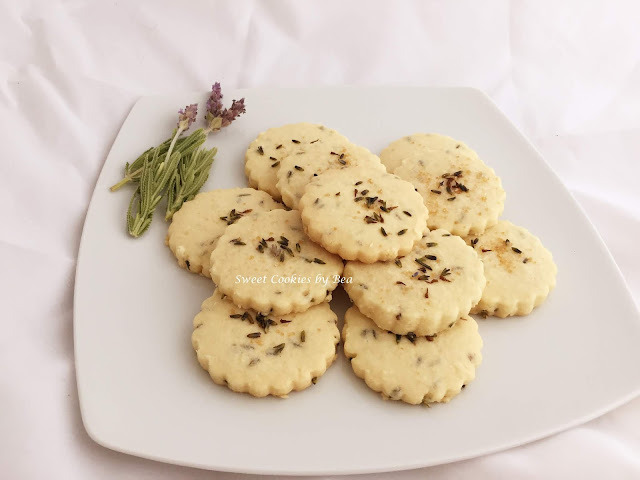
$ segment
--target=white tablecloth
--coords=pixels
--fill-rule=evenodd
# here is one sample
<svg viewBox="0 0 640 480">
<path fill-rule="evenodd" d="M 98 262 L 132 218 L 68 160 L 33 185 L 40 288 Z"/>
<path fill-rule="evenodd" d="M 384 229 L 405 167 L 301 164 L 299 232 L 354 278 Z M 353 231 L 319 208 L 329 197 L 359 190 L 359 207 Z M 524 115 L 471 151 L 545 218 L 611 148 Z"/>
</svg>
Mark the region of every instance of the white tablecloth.
<svg viewBox="0 0 640 480">
<path fill-rule="evenodd" d="M 640 301 L 640 191 L 637 186 L 640 170 L 640 8 L 639 2 L 478 1 L 452 2 L 385 1 L 351 2 L 335 0 L 310 3 L 290 1 L 167 1 L 5 0 L 0 2 L 0 159 L 0 306 L 0 479 L 149 478 L 213 478 L 213 473 L 163 464 L 115 453 L 91 442 L 80 420 L 74 373 L 72 314 L 74 271 L 81 230 L 90 195 L 110 145 L 134 101 L 142 95 L 180 90 L 206 90 L 215 79 L 229 87 L 334 85 L 473 85 L 486 91 L 537 146 L 589 215 L 612 251 L 635 296 Z M 640 398 L 592 422 L 532 444 L 493 455 L 429 469 L 363 477 L 368 479 L 459 478 L 468 475 L 476 479 L 547 478 L 640 478 Z M 228 473 L 215 478 L 240 478 Z"/>
</svg>

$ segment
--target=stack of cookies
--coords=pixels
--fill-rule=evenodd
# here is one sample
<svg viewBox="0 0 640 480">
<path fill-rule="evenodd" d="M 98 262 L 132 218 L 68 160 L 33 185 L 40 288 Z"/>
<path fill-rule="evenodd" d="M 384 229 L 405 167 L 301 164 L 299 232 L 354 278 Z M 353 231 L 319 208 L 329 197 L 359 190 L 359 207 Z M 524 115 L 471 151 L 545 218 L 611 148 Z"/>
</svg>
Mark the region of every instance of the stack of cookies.
<svg viewBox="0 0 640 480">
<path fill-rule="evenodd" d="M 245 170 L 251 187 L 201 193 L 175 214 L 166 241 L 184 269 L 210 277 L 217 287 L 195 319 L 192 340 L 199 361 L 215 382 L 256 396 L 281 395 L 313 385 L 335 359 L 340 336 L 336 316 L 329 307 L 333 289 L 342 284 L 354 304 L 345 314 L 343 331 L 344 349 L 355 373 L 383 397 L 415 404 L 448 401 L 473 379 L 481 359 L 482 342 L 476 321 L 468 314 L 505 316 L 526 314 L 543 301 L 555 283 L 555 265 L 539 240 L 522 228 L 500 219 L 506 197 L 499 178 L 463 143 L 437 134 L 418 134 L 395 141 L 382 152 L 380 158 L 330 128 L 302 123 L 269 129 L 258 136 L 247 148 Z"/>
<path fill-rule="evenodd" d="M 195 317 L 192 341 L 199 362 L 215 382 L 238 392 L 246 392 L 259 397 L 270 395 L 285 397 L 293 390 L 301 390 L 315 383 L 336 358 L 340 336 L 336 315 L 329 306 L 333 291 L 340 283 L 344 267 L 342 259 L 311 240 L 304 231 L 299 211 L 291 208 L 296 206 L 308 181 L 320 172 L 345 166 L 366 165 L 368 169 L 384 172 L 380 159 L 362 147 L 353 144 L 335 131 L 320 125 L 303 123 L 271 129 L 263 133 L 249 146 L 246 156 L 246 167 L 250 185 L 257 188 L 237 188 L 201 193 L 187 203 L 174 215 L 166 241 L 181 267 L 212 279 L 215 284 L 213 295 L 202 303 L 201 312 Z"/>
<path fill-rule="evenodd" d="M 432 133 L 409 135 L 393 142 L 381 152 L 380 158 L 388 170 L 409 181 L 422 196 L 429 211 L 428 225 L 430 229 L 440 228 L 461 237 L 475 250 L 483 264 L 486 284 L 479 302 L 471 309 L 471 313 L 504 318 L 515 315 L 526 315 L 543 302 L 554 287 L 557 270 L 550 253 L 542 244 L 540 240 L 524 228 L 500 219 L 504 207 L 505 195 L 499 178 L 492 169 L 485 165 L 475 152 L 463 143 L 450 137 Z"/>
<path fill-rule="evenodd" d="M 311 239 L 347 261 L 344 274 L 347 280 L 344 286 L 354 304 L 345 315 L 343 332 L 344 350 L 356 375 L 364 379 L 368 386 L 385 397 L 414 404 L 446 401 L 458 393 L 464 385 L 471 381 L 480 362 L 482 342 L 476 322 L 468 315 L 472 307 L 480 300 L 485 283 L 482 263 L 475 252 L 463 239 L 437 227 L 430 231 L 428 227 L 430 214 L 421 194 L 412 183 L 393 174 L 359 166 L 322 173 L 308 183 L 298 205 L 305 230 Z M 447 178 L 462 179 L 464 172 L 454 171 Z"/>
</svg>

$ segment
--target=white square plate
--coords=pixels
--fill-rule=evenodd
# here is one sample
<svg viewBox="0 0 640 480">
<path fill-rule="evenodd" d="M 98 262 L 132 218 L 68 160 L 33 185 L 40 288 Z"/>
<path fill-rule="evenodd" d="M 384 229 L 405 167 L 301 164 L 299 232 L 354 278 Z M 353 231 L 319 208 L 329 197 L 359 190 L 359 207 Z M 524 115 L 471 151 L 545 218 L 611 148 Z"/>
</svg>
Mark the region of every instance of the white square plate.
<svg viewBox="0 0 640 480">
<path fill-rule="evenodd" d="M 345 474 L 406 469 L 454 461 L 523 444 L 596 417 L 635 396 L 640 390 L 640 318 L 620 273 L 592 225 L 534 148 L 481 91 L 463 88 L 390 88 L 253 89 L 228 92 L 227 99 L 245 96 L 248 113 L 231 126 L 207 140 L 220 149 L 204 190 L 247 185 L 243 172 L 244 149 L 257 134 L 271 126 L 300 121 L 322 122 L 377 153 L 390 141 L 409 133 L 435 131 L 459 138 L 472 147 L 502 177 L 507 196 L 504 217 L 528 228 L 551 250 L 559 269 L 557 286 L 546 303 L 526 318 L 481 320 L 480 328 L 485 344 L 476 380 L 449 404 L 427 408 L 383 400 L 354 376 L 342 353 L 318 384 L 285 400 L 273 398 L 257 399 L 215 385 L 198 363 L 191 346 L 192 319 L 214 288 L 209 280 L 180 270 L 164 241 L 167 226 L 159 213 L 146 235 L 136 241 L 126 235 L 124 218 L 131 190 L 110 193 L 108 187 L 120 179 L 124 163 L 167 136 L 175 124 L 177 109 L 195 100 L 204 106 L 205 94 L 184 94 L 142 98 L 133 108 L 116 139 L 99 178 L 86 219 L 77 266 L 74 324 L 77 378 L 83 422 L 90 436 L 98 443 L 114 450 L 162 461 L 224 471 L 289 474 Z M 343 292 L 332 302 L 340 317 L 348 303 Z"/>
</svg>

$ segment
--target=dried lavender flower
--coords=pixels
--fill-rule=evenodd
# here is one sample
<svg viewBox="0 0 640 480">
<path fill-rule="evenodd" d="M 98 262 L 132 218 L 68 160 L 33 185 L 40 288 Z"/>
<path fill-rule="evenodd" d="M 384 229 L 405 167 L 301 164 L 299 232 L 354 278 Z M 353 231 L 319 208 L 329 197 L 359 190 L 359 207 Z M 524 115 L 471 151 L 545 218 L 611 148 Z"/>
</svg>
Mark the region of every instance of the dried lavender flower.
<svg viewBox="0 0 640 480">
<path fill-rule="evenodd" d="M 221 90 L 220 83 L 217 82 L 212 85 L 212 90 L 207 102 L 207 113 L 205 114 L 206 130 L 209 132 L 218 130 L 229 125 L 240 115 L 246 111 L 243 98 L 239 100 L 233 100 L 231 107 L 229 109 L 223 108 L 222 100 L 223 96 Z"/>
<path fill-rule="evenodd" d="M 239 100 L 233 100 L 230 109 L 225 109 L 222 114 L 222 127 L 225 127 L 232 123 L 237 117 L 246 112 L 246 109 L 244 103 L 244 97 Z"/>
<path fill-rule="evenodd" d="M 183 109 L 179 110 L 179 119 L 177 124 L 177 128 L 182 132 L 188 130 L 191 125 L 195 120 L 197 116 L 198 104 L 192 104 L 187 106 Z"/>
<path fill-rule="evenodd" d="M 212 91 L 207 101 L 207 114 L 210 114 L 213 118 L 221 116 L 223 107 L 222 100 L 223 96 L 221 92 L 221 87 L 219 82 L 217 82 L 212 85 Z"/>
</svg>

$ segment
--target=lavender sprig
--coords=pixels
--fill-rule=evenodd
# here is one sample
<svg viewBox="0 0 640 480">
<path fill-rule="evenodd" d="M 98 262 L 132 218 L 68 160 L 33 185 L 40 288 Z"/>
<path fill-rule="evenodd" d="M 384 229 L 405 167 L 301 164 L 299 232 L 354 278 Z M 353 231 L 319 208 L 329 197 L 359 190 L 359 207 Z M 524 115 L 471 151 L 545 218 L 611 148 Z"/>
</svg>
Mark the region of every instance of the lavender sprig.
<svg viewBox="0 0 640 480">
<path fill-rule="evenodd" d="M 179 119 L 177 125 L 178 132 L 184 131 L 188 130 L 191 125 L 195 120 L 197 115 L 198 104 L 192 104 L 187 106 L 183 109 L 179 110 Z"/>
<path fill-rule="evenodd" d="M 127 210 L 127 225 L 129 233 L 135 237 L 142 235 L 150 226 L 154 212 L 161 199 L 166 195 L 168 200 L 165 219 L 169 220 L 185 201 L 192 199 L 199 191 L 207 179 L 217 149 L 202 148 L 208 134 L 229 125 L 245 111 L 244 98 L 233 101 L 229 109 L 223 107 L 220 83 L 215 82 L 207 102 L 205 118 L 206 127 L 197 129 L 186 137 L 182 136 L 197 119 L 198 104 L 190 104 L 179 110 L 177 124 L 170 138 L 159 145 L 146 150 L 134 162 L 125 164 L 125 177 L 110 189 L 114 191 L 131 181 L 139 182 Z"/>
<path fill-rule="evenodd" d="M 222 127 L 225 127 L 229 125 L 238 117 L 247 111 L 244 104 L 244 97 L 239 100 L 233 100 L 230 109 L 225 109 L 222 114 Z"/>
<path fill-rule="evenodd" d="M 197 112 L 198 104 L 192 104 L 187 106 L 183 109 L 179 110 L 179 117 L 177 125 L 177 128 L 174 133 L 172 141 L 169 147 L 165 156 L 165 160 L 168 160 L 170 158 L 176 143 L 182 132 L 188 130 L 191 125 L 195 120 L 197 116 Z"/>
<path fill-rule="evenodd" d="M 214 160 L 217 150 L 215 147 L 211 149 L 201 148 L 192 154 L 182 159 L 171 179 L 167 191 L 167 205 L 165 217 L 167 221 L 171 219 L 176 211 L 180 209 L 184 202 L 193 199 L 208 178 L 210 168 Z"/>
<path fill-rule="evenodd" d="M 192 104 L 179 111 L 178 123 L 171 142 L 164 156 L 160 155 L 158 149 L 154 149 L 153 155 L 145 155 L 141 173 L 141 179 L 137 189 L 132 198 L 127 213 L 127 225 L 129 234 L 136 238 L 143 234 L 150 226 L 154 212 L 166 189 L 172 179 L 181 159 L 181 153 L 173 151 L 180 135 L 190 127 L 197 115 L 197 104 Z M 135 205 L 137 206 L 135 216 L 133 213 Z"/>
<path fill-rule="evenodd" d="M 153 155 L 157 149 L 159 156 L 166 156 L 170 148 L 179 153 L 184 157 L 190 154 L 201 146 L 204 142 L 206 138 L 206 134 L 203 129 L 198 129 L 187 137 L 180 137 L 181 133 L 187 131 L 195 120 L 197 115 L 197 104 L 191 104 L 178 111 L 179 116 L 176 129 L 174 129 L 171 137 L 155 147 L 150 148 L 141 154 L 134 162 L 125 164 L 125 173 L 122 179 L 110 188 L 111 191 L 115 191 L 131 181 L 138 182 L 142 175 L 144 159 L 146 155 Z"/>
<path fill-rule="evenodd" d="M 193 198 L 198 192 L 208 177 L 209 171 L 217 149 L 206 150 L 202 149 L 194 152 L 190 155 L 182 159 L 179 168 L 170 181 L 168 189 L 168 199 L 165 220 L 170 220 L 176 211 L 180 209 L 184 202 Z M 219 81 L 212 85 L 211 92 L 207 100 L 205 119 L 206 128 L 204 129 L 205 135 L 211 132 L 219 130 L 229 125 L 237 118 L 246 111 L 243 98 L 239 100 L 233 100 L 230 109 L 223 108 L 221 87 Z"/>
<path fill-rule="evenodd" d="M 205 120 L 208 122 L 213 118 L 221 116 L 223 108 L 222 100 L 223 96 L 221 92 L 221 86 L 219 82 L 217 82 L 212 85 L 212 91 L 207 101 L 207 116 L 205 116 Z"/>
<path fill-rule="evenodd" d="M 206 132 L 217 131 L 229 125 L 238 117 L 246 111 L 243 98 L 239 100 L 233 100 L 230 109 L 223 108 L 221 88 L 220 83 L 217 82 L 212 85 L 212 90 L 207 102 L 207 113 L 205 114 Z"/>
<path fill-rule="evenodd" d="M 154 212 L 160 200 L 173 172 L 177 167 L 181 157 L 180 153 L 176 152 L 162 159 L 156 149 L 152 155 L 145 155 L 142 175 L 137 188 L 130 202 L 126 215 L 128 231 L 130 235 L 136 238 L 143 234 L 150 227 Z"/>
</svg>

